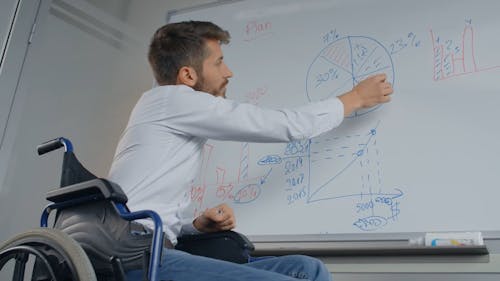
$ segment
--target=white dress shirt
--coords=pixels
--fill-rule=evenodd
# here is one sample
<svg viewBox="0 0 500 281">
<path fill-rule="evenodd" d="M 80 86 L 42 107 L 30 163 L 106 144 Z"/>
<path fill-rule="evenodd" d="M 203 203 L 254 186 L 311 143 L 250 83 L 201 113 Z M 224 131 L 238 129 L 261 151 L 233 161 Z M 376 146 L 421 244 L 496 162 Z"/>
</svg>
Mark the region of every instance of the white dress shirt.
<svg viewBox="0 0 500 281">
<path fill-rule="evenodd" d="M 119 184 L 130 199 L 126 205 L 133 211 L 150 209 L 157 212 L 163 220 L 164 230 L 169 240 L 175 245 L 180 234 L 194 231 L 191 218 L 183 216 L 184 211 L 190 206 L 190 186 L 197 176 L 202 160 L 202 151 L 207 139 L 239 141 L 246 142 L 286 142 L 315 137 L 336 127 L 342 122 L 344 113 L 342 102 L 337 98 L 309 104 L 293 109 L 267 109 L 250 104 L 242 103 L 196 91 L 185 85 L 155 87 L 143 94 L 132 111 L 128 124 L 119 141 L 109 175 L 110 180 Z"/>
</svg>

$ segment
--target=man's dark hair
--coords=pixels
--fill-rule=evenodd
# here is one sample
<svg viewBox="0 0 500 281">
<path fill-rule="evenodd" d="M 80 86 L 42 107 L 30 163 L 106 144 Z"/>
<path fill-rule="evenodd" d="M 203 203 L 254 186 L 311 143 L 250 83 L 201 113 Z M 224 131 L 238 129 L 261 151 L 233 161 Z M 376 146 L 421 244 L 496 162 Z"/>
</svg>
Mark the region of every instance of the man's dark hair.
<svg viewBox="0 0 500 281">
<path fill-rule="evenodd" d="M 188 21 L 186 22 L 172 23 L 163 26 L 156 31 L 151 42 L 148 54 L 148 59 L 154 73 L 154 75 L 159 85 L 172 85 L 176 83 L 178 71 L 184 66 L 189 66 L 194 68 L 197 73 L 201 73 L 204 59 L 208 56 L 208 51 L 204 42 L 208 39 L 213 39 L 225 44 L 229 43 L 230 37 L 229 33 L 218 26 L 210 22 L 194 21 Z"/>
</svg>

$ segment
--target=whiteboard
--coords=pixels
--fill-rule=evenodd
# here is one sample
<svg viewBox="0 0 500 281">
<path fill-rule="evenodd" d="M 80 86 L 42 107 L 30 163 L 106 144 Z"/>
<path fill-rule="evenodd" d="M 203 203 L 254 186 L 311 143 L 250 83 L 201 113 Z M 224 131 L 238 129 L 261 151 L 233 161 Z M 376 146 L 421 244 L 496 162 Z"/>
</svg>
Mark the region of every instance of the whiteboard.
<svg viewBox="0 0 500 281">
<path fill-rule="evenodd" d="M 498 110 L 500 105 L 500 20 L 498 16 L 500 2 L 492 0 L 464 1 L 400 1 L 378 0 L 323 1 L 254 0 L 218 3 L 175 12 L 168 15 L 168 21 L 209 20 L 228 30 L 232 36 L 231 43 L 223 47 L 225 61 L 235 74 L 229 83 L 228 98 L 272 108 L 292 107 L 338 95 L 349 90 L 362 79 L 375 73 L 385 72 L 395 91 L 391 103 L 357 112 L 347 118 L 339 128 L 313 139 L 283 144 L 264 144 L 209 141 L 205 148 L 200 178 L 193 184 L 190 195 L 195 203 L 192 212 L 194 216 L 217 203 L 226 202 L 234 208 L 238 219 L 237 230 L 249 235 L 382 234 L 439 231 L 499 231 L 500 223 L 498 217 L 500 149 L 496 142 L 500 137 Z"/>
</svg>

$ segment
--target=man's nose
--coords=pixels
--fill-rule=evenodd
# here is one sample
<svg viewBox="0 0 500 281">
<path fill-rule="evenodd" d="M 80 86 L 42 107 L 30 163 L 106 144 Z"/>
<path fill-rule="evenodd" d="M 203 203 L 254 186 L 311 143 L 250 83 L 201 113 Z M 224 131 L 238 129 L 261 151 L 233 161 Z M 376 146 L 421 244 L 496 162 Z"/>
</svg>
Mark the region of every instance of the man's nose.
<svg viewBox="0 0 500 281">
<path fill-rule="evenodd" d="M 230 78 L 233 77 L 233 73 L 227 65 L 225 65 L 225 76 L 226 78 Z"/>
</svg>

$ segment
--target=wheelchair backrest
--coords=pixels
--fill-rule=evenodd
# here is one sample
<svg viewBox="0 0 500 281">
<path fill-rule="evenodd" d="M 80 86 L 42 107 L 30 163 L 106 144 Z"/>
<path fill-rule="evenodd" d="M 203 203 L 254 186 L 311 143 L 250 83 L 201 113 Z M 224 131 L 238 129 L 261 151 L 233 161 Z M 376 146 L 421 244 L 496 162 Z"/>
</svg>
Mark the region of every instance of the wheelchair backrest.
<svg viewBox="0 0 500 281">
<path fill-rule="evenodd" d="M 117 203 L 126 208 L 127 197 L 119 186 L 105 179 L 99 178 L 84 167 L 72 151 L 72 143 L 64 137 L 47 142 L 37 148 L 40 155 L 64 146 L 66 149 L 63 160 L 60 187 L 49 191 L 46 198 L 53 203 L 54 208 L 57 212 L 54 224 L 54 228 L 60 229 L 78 242 L 87 254 L 94 268 L 99 280 L 113 280 L 117 270 L 124 271 L 144 268 L 148 263 L 153 233 L 140 224 L 122 219 L 117 208 Z"/>
</svg>

